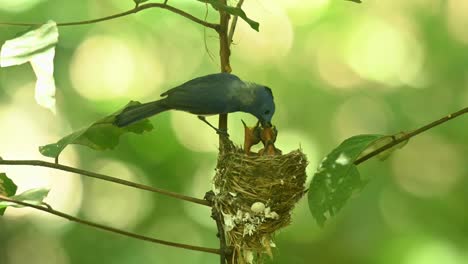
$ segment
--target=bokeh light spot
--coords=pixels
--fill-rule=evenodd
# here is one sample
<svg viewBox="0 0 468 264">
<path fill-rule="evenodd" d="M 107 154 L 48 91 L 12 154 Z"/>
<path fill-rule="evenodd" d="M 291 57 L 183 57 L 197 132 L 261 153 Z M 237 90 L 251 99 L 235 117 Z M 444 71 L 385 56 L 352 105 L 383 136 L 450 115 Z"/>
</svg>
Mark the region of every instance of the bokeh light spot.
<svg viewBox="0 0 468 264">
<path fill-rule="evenodd" d="M 333 130 L 338 141 L 340 142 L 349 137 L 359 134 L 383 134 L 387 131 L 388 123 L 392 113 L 384 101 L 376 98 L 366 97 L 354 97 L 349 99 L 339 106 L 332 121 Z"/>
<path fill-rule="evenodd" d="M 415 32 L 406 32 L 407 28 L 398 28 L 385 21 L 375 18 L 368 18 L 363 20 L 351 31 L 347 51 L 347 60 L 350 66 L 353 70 L 364 78 L 371 80 L 380 82 L 390 87 L 394 87 L 402 84 L 415 85 L 421 82 L 421 70 L 424 57 L 423 49 L 421 45 L 415 37 Z"/>
<path fill-rule="evenodd" d="M 176 136 L 180 143 L 188 149 L 193 151 L 200 152 L 217 152 L 218 143 L 216 131 L 200 120 L 195 115 L 180 111 L 171 111 L 171 124 Z M 210 123 L 217 127 L 217 116 L 207 117 L 207 119 Z"/>
<path fill-rule="evenodd" d="M 460 254 L 454 246 L 447 242 L 440 240 L 429 240 L 415 246 L 408 252 L 405 260 L 402 264 L 438 264 L 442 263 L 447 264 L 460 264 L 467 263 L 462 258 Z"/>
<path fill-rule="evenodd" d="M 236 33 L 234 39 L 235 46 L 233 46 L 233 55 L 238 56 L 249 63 L 253 63 L 260 64 L 270 62 L 280 62 L 289 52 L 293 43 L 293 28 L 290 20 L 284 9 L 274 1 L 259 0 L 257 1 L 246 1 L 242 8 L 249 11 L 248 16 L 260 23 L 260 31 L 256 33 L 248 24 L 243 21 L 239 21 Z"/>
<path fill-rule="evenodd" d="M 154 198 L 150 193 L 116 184 L 107 183 L 100 181 L 94 181 L 88 186 L 83 212 L 87 218 L 92 219 L 98 222 L 108 224 L 117 228 L 131 229 L 139 223 L 150 212 L 154 202 Z M 143 173 L 137 169 L 111 160 L 101 160 L 93 164 L 96 172 L 114 176 L 125 180 L 144 184 L 144 180 Z"/>
<path fill-rule="evenodd" d="M 7 12 L 18 13 L 23 12 L 35 6 L 41 2 L 45 1 L 43 0 L 2 0 L 0 6 L 0 10 L 6 11 Z"/>
<path fill-rule="evenodd" d="M 204 47 L 204 42 L 203 35 L 199 26 L 191 23 L 186 23 L 178 17 L 171 17 L 163 20 L 158 23 L 153 23 L 153 19 L 151 19 L 151 25 L 158 35 L 149 43 L 152 49 L 157 49 L 158 53 L 158 58 L 163 62 L 165 71 L 165 78 L 171 86 L 179 85 L 191 79 L 195 78 L 194 73 L 201 65 L 203 58 L 208 54 Z"/>
<path fill-rule="evenodd" d="M 332 42 L 336 43 L 339 40 L 327 38 L 327 34 L 322 38 L 322 42 L 315 47 L 315 53 L 317 71 L 322 79 L 329 84 L 322 87 L 326 88 L 336 88 L 344 90 L 345 89 L 357 88 L 363 81 L 351 68 L 346 62 L 341 54 L 336 50 L 337 48 Z M 308 43 L 312 46 L 316 46 L 312 43 L 317 42 L 313 36 L 309 36 Z"/>
<path fill-rule="evenodd" d="M 443 195 L 450 191 L 455 186 L 462 175 L 462 165 L 464 162 L 461 155 L 454 145 L 441 138 L 434 136 L 422 135 L 417 138 L 409 142 L 403 151 L 395 152 L 392 161 L 392 170 L 397 182 L 402 189 L 414 195 L 425 197 Z"/>
<path fill-rule="evenodd" d="M 52 131 L 59 131 L 58 126 L 62 124 L 61 120 L 36 104 L 33 96 L 34 82 L 21 87 L 14 87 L 11 104 L 4 104 L 0 106 L 0 118 L 4 124 L 1 129 L 0 134 L 1 158 L 6 159 L 41 159 L 45 158 L 38 152 L 38 146 L 56 141 L 60 136 Z M 54 209 L 64 211 L 72 214 L 77 212 L 81 206 L 82 192 L 82 186 L 80 177 L 62 171 L 30 166 L 9 166 L 1 169 L 18 185 L 18 193 L 34 188 L 50 188 L 51 190 L 45 201 L 51 205 Z M 59 231 L 62 226 L 71 223 L 52 215 L 41 213 L 37 210 L 27 209 L 11 209 L 6 212 L 7 217 L 33 216 L 32 220 L 38 223 L 38 227 L 54 229 L 50 231 Z M 77 165 L 77 157 L 72 147 L 61 155 L 61 161 L 71 166 Z"/>
<path fill-rule="evenodd" d="M 203 197 L 207 191 L 212 190 L 212 178 L 214 177 L 216 164 L 215 162 L 206 162 L 200 164 L 193 177 L 191 186 L 189 186 L 188 195 L 195 197 Z M 192 219 L 194 221 L 206 228 L 216 229 L 213 219 L 206 216 L 211 214 L 211 208 L 207 207 L 194 206 L 189 203 L 184 203 L 184 210 Z"/>
<path fill-rule="evenodd" d="M 331 0 L 316 0 L 312 1 L 296 0 L 281 0 L 278 1 L 280 5 L 286 8 L 289 15 L 291 19 L 295 25 L 303 25 L 312 23 L 321 17 L 321 16 L 327 8 Z"/>
<path fill-rule="evenodd" d="M 128 98 L 130 94 L 133 98 L 145 98 L 156 91 L 164 81 L 164 68 L 159 59 L 155 51 L 156 49 L 147 45 L 137 45 L 121 37 L 106 35 L 95 35 L 89 37 L 82 42 L 76 50 L 71 61 L 70 71 L 70 75 L 73 86 L 79 94 L 86 98 L 94 100 L 108 100 L 122 98 Z"/>
<path fill-rule="evenodd" d="M 468 31 L 467 33 L 468 21 L 467 11 L 468 9 L 468 1 L 462 0 L 448 0 L 447 3 L 447 9 L 446 7 L 447 14 L 446 16 L 448 21 L 447 22 L 448 29 L 449 31 L 455 39 L 465 44 L 468 44 Z"/>
</svg>

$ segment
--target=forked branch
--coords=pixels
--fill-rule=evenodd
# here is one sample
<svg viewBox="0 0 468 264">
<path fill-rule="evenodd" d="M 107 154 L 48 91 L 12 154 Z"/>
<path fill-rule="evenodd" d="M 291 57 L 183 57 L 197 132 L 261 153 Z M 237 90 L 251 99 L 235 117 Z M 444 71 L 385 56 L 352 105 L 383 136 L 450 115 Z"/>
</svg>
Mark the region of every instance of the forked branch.
<svg viewBox="0 0 468 264">
<path fill-rule="evenodd" d="M 168 3 L 149 3 L 145 4 L 139 5 L 127 11 L 104 17 L 95 19 L 78 21 L 57 23 L 57 26 L 69 26 L 80 25 L 91 24 L 114 19 L 137 13 L 144 10 L 152 8 L 158 8 L 165 9 L 172 12 L 182 16 L 196 23 L 215 30 L 219 32 L 220 24 L 210 23 L 196 17 L 182 10 L 167 4 Z M 0 22 L 0 25 L 7 26 L 38 26 L 44 23 L 26 23 L 4 22 Z"/>
<path fill-rule="evenodd" d="M 468 113 L 468 107 L 465 108 L 458 111 L 443 117 L 413 131 L 405 134 L 401 137 L 394 140 L 387 144 L 380 147 L 356 160 L 353 164 L 357 165 L 383 152 L 407 140 L 428 130 L 433 128 L 446 122 L 462 115 Z"/>
<path fill-rule="evenodd" d="M 180 248 L 197 251 L 205 252 L 215 254 L 220 254 L 220 250 L 213 248 L 202 247 L 179 243 L 172 242 L 153 238 L 122 230 L 82 219 L 78 218 L 50 208 L 32 204 L 21 201 L 16 200 L 0 195 L 0 201 L 5 201 L 28 207 L 51 214 L 68 220 L 74 222 L 84 225 L 90 226 L 99 229 L 137 239 L 159 244 Z"/>
<path fill-rule="evenodd" d="M 72 167 L 54 163 L 38 160 L 4 160 L 0 159 L 0 165 L 23 166 L 37 166 L 50 168 L 74 173 L 114 183 L 131 187 L 148 191 L 161 194 L 172 197 L 178 199 L 206 206 L 210 206 L 209 202 L 205 200 L 183 195 L 178 193 L 172 192 L 166 190 L 145 185 L 113 177 L 106 175 L 84 170 Z"/>
</svg>

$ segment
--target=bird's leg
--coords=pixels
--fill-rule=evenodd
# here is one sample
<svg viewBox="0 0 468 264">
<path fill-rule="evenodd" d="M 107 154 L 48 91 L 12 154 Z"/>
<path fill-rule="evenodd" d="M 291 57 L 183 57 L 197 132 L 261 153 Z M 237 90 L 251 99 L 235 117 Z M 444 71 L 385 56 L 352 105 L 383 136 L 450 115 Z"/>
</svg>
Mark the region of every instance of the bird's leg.
<svg viewBox="0 0 468 264">
<path fill-rule="evenodd" d="M 200 116 L 199 114 L 198 118 L 205 123 L 215 130 L 218 134 L 225 135 L 227 137 L 229 137 L 229 135 L 226 130 L 222 130 L 217 128 L 210 123 L 206 120 L 205 116 Z"/>
</svg>

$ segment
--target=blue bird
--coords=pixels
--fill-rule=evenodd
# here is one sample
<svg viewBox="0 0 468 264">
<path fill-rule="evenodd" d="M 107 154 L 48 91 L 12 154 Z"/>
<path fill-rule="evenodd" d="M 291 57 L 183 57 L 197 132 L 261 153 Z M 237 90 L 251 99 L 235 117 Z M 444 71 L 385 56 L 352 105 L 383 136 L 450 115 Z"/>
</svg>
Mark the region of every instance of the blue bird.
<svg viewBox="0 0 468 264">
<path fill-rule="evenodd" d="M 219 133 L 226 133 L 226 131 L 220 131 L 205 119 L 205 115 L 225 114 L 239 111 L 249 113 L 258 118 L 262 126 L 271 126 L 271 120 L 275 110 L 275 106 L 271 89 L 265 86 L 249 82 L 245 82 L 233 74 L 223 73 L 217 73 L 204 76 L 193 79 L 169 90 L 160 95 L 165 98 L 155 101 L 139 105 L 127 107 L 116 118 L 114 123 L 119 127 L 123 127 L 138 121 L 168 110 L 179 110 L 188 112 L 196 115 L 203 121 L 213 128 Z"/>
</svg>

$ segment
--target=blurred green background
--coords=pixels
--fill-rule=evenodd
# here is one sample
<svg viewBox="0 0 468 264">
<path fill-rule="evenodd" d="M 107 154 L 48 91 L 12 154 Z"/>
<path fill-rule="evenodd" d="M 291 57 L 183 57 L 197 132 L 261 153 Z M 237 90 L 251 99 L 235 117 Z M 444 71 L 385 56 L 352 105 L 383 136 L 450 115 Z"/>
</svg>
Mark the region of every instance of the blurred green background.
<svg viewBox="0 0 468 264">
<path fill-rule="evenodd" d="M 413 129 L 468 105 L 468 0 L 365 1 L 361 4 L 338 0 L 245 0 L 244 9 L 250 17 L 260 22 L 260 34 L 252 30 L 240 20 L 232 48 L 232 71 L 243 79 L 265 84 L 273 89 L 277 108 L 273 122 L 279 128 L 278 147 L 285 152 L 301 147 L 310 159 L 308 174 L 312 175 L 320 159 L 346 138 L 361 133 L 389 134 Z M 161 92 L 194 77 L 219 71 L 217 35 L 213 32 L 165 10 L 150 9 L 131 16 L 96 24 L 61 28 L 55 61 L 55 75 L 57 87 L 57 115 L 34 103 L 34 75 L 29 65 L 0 68 L 0 155 L 5 159 L 41 159 L 37 146 L 50 143 L 120 108 L 130 100 L 150 101 L 158 98 Z M 362 174 L 375 178 L 360 195 L 350 201 L 334 220 L 321 230 L 309 214 L 306 198 L 301 201 L 293 212 L 293 224 L 276 235 L 277 249 L 272 263 L 354 263 L 454 264 L 468 263 L 468 145 L 466 116 L 411 139 L 409 144 L 385 162 L 369 161 L 359 166 Z M 56 209 L 91 220 L 162 239 L 217 248 L 216 228 L 207 208 L 149 193 L 53 170 L 29 167 L 1 167 L 19 186 L 19 192 L 36 187 L 48 186 L 52 189 L 47 201 Z M 192 115 L 179 112 L 167 112 L 151 119 L 156 129 L 141 136 L 125 135 L 114 151 L 96 152 L 83 147 L 69 147 L 62 155 L 62 163 L 198 197 L 210 189 L 216 161 L 217 138 L 214 132 Z M 218 256 L 167 247 L 99 231 L 28 209 L 8 209 L 5 216 L 0 218 L 0 264 L 155 263 L 218 263 Z M 0 4 L 0 22 L 42 22 L 52 19 L 58 22 L 75 21 L 101 17 L 130 9 L 134 2 L 119 0 L 80 1 L 2 0 Z M 256 121 L 250 116 L 237 113 L 229 116 L 230 135 L 237 144 L 242 144 L 243 132 L 241 118 L 252 124 Z M 195 0 L 170 0 L 171 4 L 203 18 L 207 8 Z M 2 43 L 27 29 L 20 27 L 0 26 L 0 39 Z M 217 21 L 217 14 L 210 10 L 208 20 Z"/>
</svg>

